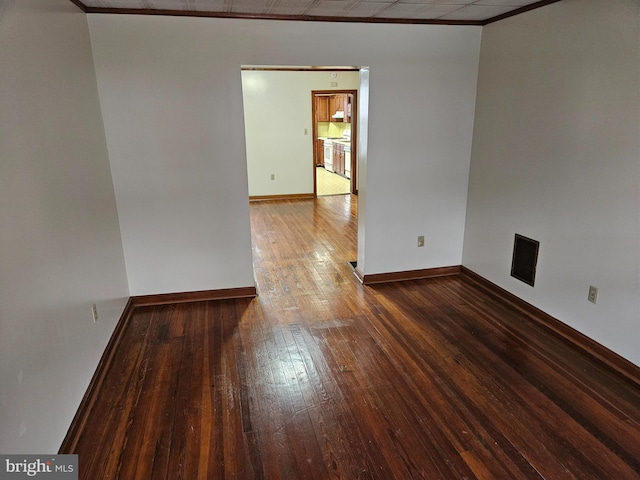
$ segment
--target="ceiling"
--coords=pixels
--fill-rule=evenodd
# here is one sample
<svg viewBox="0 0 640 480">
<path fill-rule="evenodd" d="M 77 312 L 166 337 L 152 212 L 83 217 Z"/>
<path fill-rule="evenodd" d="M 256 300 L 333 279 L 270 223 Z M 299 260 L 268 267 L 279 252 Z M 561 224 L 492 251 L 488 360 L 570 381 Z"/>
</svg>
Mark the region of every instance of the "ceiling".
<svg viewBox="0 0 640 480">
<path fill-rule="evenodd" d="M 561 0 L 360 0 L 70 0 L 87 13 L 157 14 L 167 15 L 298 20 L 341 21 L 379 23 L 410 23 L 483 25 L 556 2 Z"/>
</svg>

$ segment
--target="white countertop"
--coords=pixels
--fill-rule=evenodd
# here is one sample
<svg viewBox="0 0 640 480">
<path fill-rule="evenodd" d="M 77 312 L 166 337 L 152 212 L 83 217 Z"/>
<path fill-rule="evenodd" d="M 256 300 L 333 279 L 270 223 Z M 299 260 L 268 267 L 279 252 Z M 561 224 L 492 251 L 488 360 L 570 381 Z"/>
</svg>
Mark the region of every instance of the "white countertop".
<svg viewBox="0 0 640 480">
<path fill-rule="evenodd" d="M 351 145 L 351 141 L 343 138 L 334 138 L 322 137 L 318 137 L 319 140 L 328 140 L 332 142 L 333 143 L 337 143 L 345 145 Z"/>
</svg>

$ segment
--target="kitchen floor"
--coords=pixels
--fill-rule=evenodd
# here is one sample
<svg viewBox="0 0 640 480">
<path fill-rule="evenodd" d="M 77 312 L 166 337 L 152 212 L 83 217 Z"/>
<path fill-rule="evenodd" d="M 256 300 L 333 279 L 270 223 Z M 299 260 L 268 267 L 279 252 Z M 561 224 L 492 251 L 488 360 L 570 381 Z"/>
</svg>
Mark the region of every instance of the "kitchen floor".
<svg viewBox="0 0 640 480">
<path fill-rule="evenodd" d="M 320 196 L 346 194 L 350 193 L 350 180 L 343 177 L 335 173 L 328 171 L 322 167 L 316 167 L 316 181 L 317 195 Z"/>
</svg>

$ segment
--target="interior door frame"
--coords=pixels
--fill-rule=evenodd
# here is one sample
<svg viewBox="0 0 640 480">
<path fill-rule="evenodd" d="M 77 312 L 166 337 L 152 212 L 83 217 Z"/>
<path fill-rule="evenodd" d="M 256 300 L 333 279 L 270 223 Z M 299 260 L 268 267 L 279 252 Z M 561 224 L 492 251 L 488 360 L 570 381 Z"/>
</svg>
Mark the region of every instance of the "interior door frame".
<svg viewBox="0 0 640 480">
<path fill-rule="evenodd" d="M 358 108 L 358 90 L 348 89 L 350 90 L 335 89 L 330 90 L 311 90 L 312 116 L 312 138 L 313 152 L 315 152 L 318 136 L 316 118 L 316 107 L 315 96 L 324 96 L 334 94 L 351 94 L 353 99 L 351 109 L 351 142 L 350 163 L 351 167 L 350 190 L 350 194 L 358 195 L 357 184 L 357 156 Z M 317 199 L 317 184 L 315 155 L 312 156 L 313 166 L 313 196 Z"/>
</svg>

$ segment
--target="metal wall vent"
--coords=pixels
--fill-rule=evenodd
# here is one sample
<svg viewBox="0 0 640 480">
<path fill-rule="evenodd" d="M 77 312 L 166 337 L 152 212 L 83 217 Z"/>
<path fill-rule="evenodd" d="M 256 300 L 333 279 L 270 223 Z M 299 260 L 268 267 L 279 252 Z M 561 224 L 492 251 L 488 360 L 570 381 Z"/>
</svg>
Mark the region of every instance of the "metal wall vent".
<svg viewBox="0 0 640 480">
<path fill-rule="evenodd" d="M 521 235 L 515 234 L 512 262 L 511 271 L 511 276 L 518 279 L 531 286 L 534 286 L 539 246 L 539 242 Z"/>
</svg>

